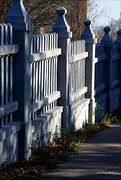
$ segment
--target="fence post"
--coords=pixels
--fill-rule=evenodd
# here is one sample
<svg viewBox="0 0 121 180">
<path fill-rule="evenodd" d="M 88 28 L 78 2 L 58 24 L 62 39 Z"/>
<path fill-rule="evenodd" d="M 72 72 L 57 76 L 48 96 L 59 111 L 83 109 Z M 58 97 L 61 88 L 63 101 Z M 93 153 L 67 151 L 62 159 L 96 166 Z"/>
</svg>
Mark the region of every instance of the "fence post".
<svg viewBox="0 0 121 180">
<path fill-rule="evenodd" d="M 19 153 L 19 157 L 23 158 L 27 158 L 24 155 L 26 151 L 30 147 L 31 143 L 32 132 L 31 130 L 30 109 L 30 32 L 32 29 L 32 25 L 30 21 L 30 18 L 27 13 L 25 9 L 23 4 L 23 0 L 14 0 L 12 6 L 10 10 L 6 16 L 5 21 L 6 23 L 10 23 L 13 27 L 13 43 L 19 45 L 19 53 L 14 56 L 13 63 L 13 100 L 18 102 L 18 111 L 15 112 L 14 117 L 14 121 L 20 121 L 22 122 L 22 126 L 21 130 L 19 144 L 20 142 Z"/>
<path fill-rule="evenodd" d="M 56 11 L 57 15 L 58 13 L 58 18 L 53 28 L 53 32 L 55 32 L 58 34 L 59 40 L 58 45 L 60 49 L 61 47 L 62 53 L 60 57 L 59 55 L 58 62 L 58 78 L 57 82 L 58 86 L 57 87 L 58 89 L 61 93 L 61 97 L 58 101 L 58 105 L 63 106 L 62 123 L 62 127 L 68 129 L 69 110 L 69 65 L 70 47 L 70 42 L 72 35 L 71 31 L 70 33 L 70 28 L 65 19 L 66 9 L 63 7 L 59 7 Z"/>
<path fill-rule="evenodd" d="M 88 56 L 85 63 L 85 69 L 86 67 L 85 71 L 86 75 L 85 73 L 86 78 L 85 80 L 85 84 L 88 88 L 88 92 L 86 94 L 86 98 L 90 99 L 89 112 L 90 116 L 92 114 L 91 120 L 93 124 L 94 122 L 95 124 L 95 114 L 94 116 L 95 110 L 95 96 L 94 98 L 95 93 L 94 89 L 95 75 L 95 45 L 97 41 L 97 40 L 94 35 L 90 26 L 91 26 L 91 21 L 88 19 L 84 21 L 85 27 L 85 29 L 81 36 L 81 39 L 84 39 L 86 42 L 86 51 L 88 52 Z"/>
<path fill-rule="evenodd" d="M 102 44 L 104 44 L 104 52 L 107 56 L 107 58 L 105 64 L 105 70 L 104 79 L 106 83 L 106 93 L 108 94 L 107 101 L 107 112 L 110 113 L 112 112 L 111 97 L 111 93 L 112 95 L 111 91 L 112 77 L 112 53 L 113 43 L 111 38 L 109 34 L 109 33 L 111 29 L 109 27 L 105 27 L 104 30 L 105 33 L 101 41 Z"/>
<path fill-rule="evenodd" d="M 118 51 L 119 56 L 120 54 L 120 57 L 118 61 L 118 72 L 119 86 L 120 90 L 121 88 L 121 28 L 117 33 L 118 36 L 115 42 L 115 46 L 116 44 Z M 121 91 L 120 94 L 119 104 L 121 107 Z"/>
</svg>

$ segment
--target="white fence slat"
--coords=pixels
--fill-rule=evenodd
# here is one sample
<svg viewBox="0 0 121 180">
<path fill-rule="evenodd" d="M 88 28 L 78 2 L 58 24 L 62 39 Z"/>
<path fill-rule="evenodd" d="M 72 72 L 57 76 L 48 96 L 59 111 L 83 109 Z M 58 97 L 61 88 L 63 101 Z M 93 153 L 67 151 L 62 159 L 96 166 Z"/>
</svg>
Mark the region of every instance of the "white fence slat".
<svg viewBox="0 0 121 180">
<path fill-rule="evenodd" d="M 43 73 L 43 83 L 44 87 L 43 85 L 44 89 L 43 87 L 44 93 L 44 98 L 46 96 L 46 92 L 44 91 L 46 91 L 45 86 L 46 88 L 46 60 L 44 60 L 44 64 Z"/>
<path fill-rule="evenodd" d="M 10 96 L 10 102 L 12 102 L 13 96 L 12 92 L 13 88 L 13 56 L 12 54 L 9 58 L 9 70 L 10 68 L 9 72 L 9 76 L 10 90 L 9 94 Z M 12 27 L 9 23 L 8 25 L 8 35 L 9 39 L 8 42 L 11 46 L 12 45 L 12 41 L 13 35 Z"/>
<path fill-rule="evenodd" d="M 0 103 L 1 107 L 4 103 L 4 57 L 1 57 L 1 61 L 0 64 L 1 70 L 0 68 L 1 72 L 0 70 L 1 74 L 0 75 L 1 81 L 0 79 L 1 85 L 0 83 L 1 92 L 0 96 L 2 97 L 0 97 L 1 101 L 1 105 Z M 0 45 L 4 45 L 4 26 L 2 25 L 0 25 Z M 1 118 L 1 126 L 5 125 L 4 124 L 4 118 Z"/>
<path fill-rule="evenodd" d="M 55 82 L 56 80 L 55 85 L 55 91 L 57 91 L 57 63 L 58 61 L 56 56 L 55 60 L 56 62 L 55 67 L 56 65 L 55 70 Z"/>
<path fill-rule="evenodd" d="M 43 95 L 44 88 L 44 84 L 43 80 L 44 81 L 43 77 L 44 71 L 44 61 L 42 61 L 42 65 L 41 78 L 41 83 L 42 81 L 41 85 L 41 98 L 45 97 Z"/>
<path fill-rule="evenodd" d="M 38 100 L 40 100 L 41 96 L 41 61 L 39 61 L 38 64 Z"/>
</svg>

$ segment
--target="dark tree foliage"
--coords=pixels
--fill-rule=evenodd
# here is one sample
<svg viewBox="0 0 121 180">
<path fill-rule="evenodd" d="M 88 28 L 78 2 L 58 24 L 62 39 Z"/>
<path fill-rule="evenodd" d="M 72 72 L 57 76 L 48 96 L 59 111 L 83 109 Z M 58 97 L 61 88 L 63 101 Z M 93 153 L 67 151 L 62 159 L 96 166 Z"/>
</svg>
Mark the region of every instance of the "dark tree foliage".
<svg viewBox="0 0 121 180">
<path fill-rule="evenodd" d="M 67 10 L 67 12 L 66 19 L 71 28 L 71 30 L 73 33 L 73 40 L 75 40 L 79 39 L 84 29 L 84 25 L 83 22 L 86 18 L 87 12 L 87 0 L 23 0 L 26 11 L 27 11 L 31 18 L 32 24 L 33 22 L 34 28 L 33 33 L 47 33 L 52 31 L 52 28 L 56 21 L 57 17 L 56 13 L 56 9 L 61 6 L 65 7 Z M 0 22 L 4 22 L 5 18 L 5 16 L 9 10 L 13 2 L 13 0 L 0 0 Z"/>
</svg>

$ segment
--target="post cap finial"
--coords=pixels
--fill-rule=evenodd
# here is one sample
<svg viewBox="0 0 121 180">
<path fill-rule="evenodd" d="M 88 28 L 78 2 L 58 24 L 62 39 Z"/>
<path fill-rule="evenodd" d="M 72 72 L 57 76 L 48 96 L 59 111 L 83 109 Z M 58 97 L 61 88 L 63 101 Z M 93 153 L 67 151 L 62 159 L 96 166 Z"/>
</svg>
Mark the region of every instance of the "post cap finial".
<svg viewBox="0 0 121 180">
<path fill-rule="evenodd" d="M 115 44 L 119 47 L 117 48 L 121 48 L 121 30 L 120 28 L 118 32 L 117 30 L 117 34 L 118 36 L 115 42 Z"/>
<path fill-rule="evenodd" d="M 121 35 L 121 30 L 120 28 L 118 32 L 117 30 L 117 34 L 120 35 Z"/>
<path fill-rule="evenodd" d="M 10 23 L 13 27 L 14 30 L 23 30 L 28 31 L 32 30 L 32 26 L 29 15 L 27 13 L 25 9 L 23 4 L 23 0 L 14 0 L 13 3 L 13 4 L 10 10 L 6 16 L 5 19 L 5 23 Z"/>
<path fill-rule="evenodd" d="M 107 27 L 104 28 L 104 32 L 107 33 L 105 32 L 109 33 L 111 29 L 111 28 L 107 26 Z"/>
<path fill-rule="evenodd" d="M 92 20 L 86 19 L 84 22 L 85 27 L 86 26 L 90 26 L 92 24 L 91 21 Z"/>
<path fill-rule="evenodd" d="M 82 33 L 81 38 L 82 39 L 86 40 L 91 39 L 95 39 L 95 36 L 92 30 L 91 25 L 92 24 L 90 20 L 88 19 L 87 18 L 84 22 L 85 26 L 84 32 Z"/>
<path fill-rule="evenodd" d="M 67 10 L 63 7 L 59 7 L 56 11 L 56 12 L 58 15 L 61 14 L 63 15 L 67 13 Z"/>
<path fill-rule="evenodd" d="M 110 27 L 108 27 L 108 26 L 104 28 L 104 31 L 105 33 L 101 41 L 102 45 L 103 43 L 105 47 L 112 47 L 113 45 L 112 39 L 111 38 L 109 34 L 110 30 L 111 30 Z"/>
<path fill-rule="evenodd" d="M 67 11 L 64 7 L 59 7 L 56 11 L 57 15 L 58 13 L 58 18 L 53 28 L 53 32 L 58 32 L 56 33 L 65 32 L 70 32 L 70 27 L 67 22 L 65 18 L 65 13 L 66 15 Z"/>
</svg>

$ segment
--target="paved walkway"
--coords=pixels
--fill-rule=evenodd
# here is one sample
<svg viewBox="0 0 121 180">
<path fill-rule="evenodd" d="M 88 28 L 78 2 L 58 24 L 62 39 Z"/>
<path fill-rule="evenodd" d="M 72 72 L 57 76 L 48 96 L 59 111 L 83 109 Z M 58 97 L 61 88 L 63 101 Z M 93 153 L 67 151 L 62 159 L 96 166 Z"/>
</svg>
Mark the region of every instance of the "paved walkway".
<svg viewBox="0 0 121 180">
<path fill-rule="evenodd" d="M 72 155 L 70 161 L 59 165 L 59 171 L 53 172 L 49 172 L 42 175 L 42 179 L 47 179 L 56 180 L 60 179 L 61 180 L 78 180 L 76 179 L 85 180 L 121 180 L 121 118 L 119 121 L 114 124 L 104 131 L 100 132 L 90 139 L 88 143 L 86 143 L 82 144 L 79 148 L 82 152 L 77 155 Z"/>
</svg>

